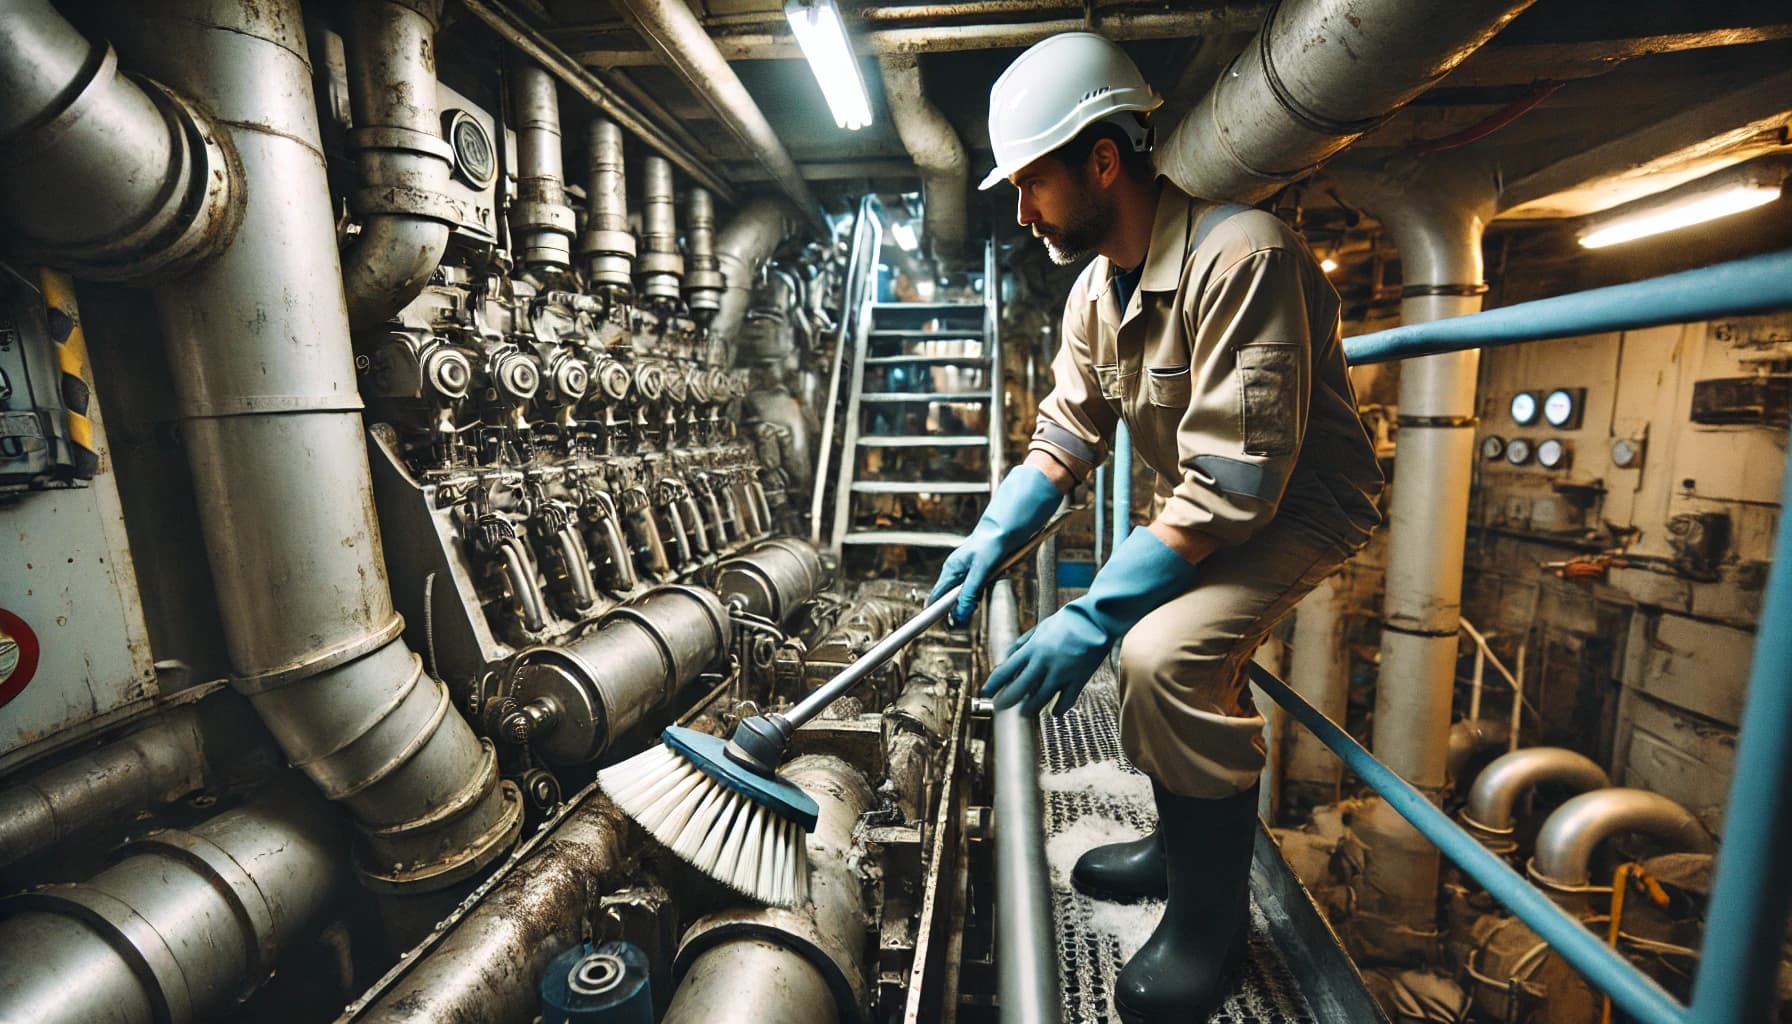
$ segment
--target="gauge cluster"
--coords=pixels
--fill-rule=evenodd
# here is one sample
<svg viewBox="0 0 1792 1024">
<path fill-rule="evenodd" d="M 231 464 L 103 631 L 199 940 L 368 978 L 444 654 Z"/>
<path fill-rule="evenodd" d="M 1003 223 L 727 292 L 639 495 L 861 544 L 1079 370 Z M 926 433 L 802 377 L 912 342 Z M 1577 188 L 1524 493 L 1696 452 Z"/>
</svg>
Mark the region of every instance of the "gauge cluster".
<svg viewBox="0 0 1792 1024">
<path fill-rule="evenodd" d="M 1507 405 L 1507 416 L 1511 424 L 1519 428 L 1537 428 L 1554 431 L 1576 431 L 1582 426 L 1586 390 L 1582 388 L 1526 389 L 1513 394 Z M 1504 462 L 1513 467 L 1533 466 L 1548 471 L 1564 471 L 1572 465 L 1572 441 L 1556 437 L 1532 438 L 1488 434 L 1482 439 L 1480 447 L 1482 459 L 1490 463 Z"/>
</svg>

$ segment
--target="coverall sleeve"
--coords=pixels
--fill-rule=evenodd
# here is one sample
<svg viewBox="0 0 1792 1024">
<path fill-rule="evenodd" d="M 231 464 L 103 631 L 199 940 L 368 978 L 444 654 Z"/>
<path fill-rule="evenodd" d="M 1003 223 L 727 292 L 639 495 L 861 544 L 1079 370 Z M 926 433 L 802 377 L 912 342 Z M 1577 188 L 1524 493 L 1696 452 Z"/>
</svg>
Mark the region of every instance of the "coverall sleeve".
<svg viewBox="0 0 1792 1024">
<path fill-rule="evenodd" d="M 1305 434 L 1310 401 L 1311 341 L 1305 291 L 1294 254 L 1270 247 L 1251 252 L 1213 275 L 1182 309 L 1186 334 L 1190 339 L 1190 395 L 1176 435 L 1182 478 L 1176 482 L 1159 518 L 1166 524 L 1207 533 L 1228 546 L 1246 541 L 1274 517 L 1299 454 Z"/>
<path fill-rule="evenodd" d="M 1083 480 L 1106 458 L 1117 421 L 1117 412 L 1102 394 L 1092 367 L 1091 349 L 1086 333 L 1093 308 L 1086 295 L 1087 280 L 1080 280 L 1067 299 L 1062 326 L 1060 347 L 1052 362 L 1053 388 L 1038 406 L 1036 428 L 1027 451 L 1042 451 L 1062 464 L 1079 480 Z"/>
</svg>

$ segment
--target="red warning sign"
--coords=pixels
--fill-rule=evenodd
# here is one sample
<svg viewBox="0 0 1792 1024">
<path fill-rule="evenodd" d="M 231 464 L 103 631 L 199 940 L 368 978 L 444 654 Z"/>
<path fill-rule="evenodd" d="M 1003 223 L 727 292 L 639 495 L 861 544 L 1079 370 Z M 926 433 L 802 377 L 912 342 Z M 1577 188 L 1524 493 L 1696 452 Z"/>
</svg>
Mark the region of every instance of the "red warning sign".
<svg viewBox="0 0 1792 1024">
<path fill-rule="evenodd" d="M 38 667 L 40 648 L 37 636 L 24 621 L 6 610 L 0 608 L 0 707 L 4 707 L 20 694 L 33 677 Z"/>
</svg>

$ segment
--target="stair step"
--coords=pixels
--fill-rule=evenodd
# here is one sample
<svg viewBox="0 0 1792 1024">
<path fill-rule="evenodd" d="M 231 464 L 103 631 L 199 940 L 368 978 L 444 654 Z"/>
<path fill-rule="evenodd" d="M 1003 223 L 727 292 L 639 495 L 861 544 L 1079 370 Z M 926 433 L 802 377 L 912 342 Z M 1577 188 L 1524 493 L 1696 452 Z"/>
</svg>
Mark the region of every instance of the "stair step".
<svg viewBox="0 0 1792 1024">
<path fill-rule="evenodd" d="M 988 493 L 990 488 L 989 482 L 946 482 L 862 480 L 853 482 L 851 488 L 854 493 L 887 494 L 967 494 Z"/>
<path fill-rule="evenodd" d="M 891 545 L 953 549 L 965 542 L 967 535 L 933 531 L 871 530 L 847 532 L 840 541 L 845 545 Z"/>
<path fill-rule="evenodd" d="M 946 402 L 987 403 L 992 398 L 988 391 L 981 392 L 921 393 L 904 393 L 874 392 L 861 394 L 860 399 L 861 403 L 923 403 Z"/>
<path fill-rule="evenodd" d="M 908 303 L 904 302 L 886 303 L 871 303 L 874 312 L 890 312 L 924 314 L 983 313 L 986 307 L 984 303 Z"/>
<path fill-rule="evenodd" d="M 928 355 L 897 355 L 893 356 L 867 356 L 863 362 L 868 366 L 935 365 L 970 366 L 979 367 L 987 366 L 989 361 L 987 356 L 977 355 L 960 355 L 950 356 Z"/>
<path fill-rule="evenodd" d="M 985 435 L 870 435 L 857 438 L 860 447 L 885 448 L 964 447 L 981 447 L 989 445 L 989 438 Z"/>
<path fill-rule="evenodd" d="M 967 340 L 981 341 L 983 333 L 981 326 L 958 329 L 936 329 L 932 330 L 910 329 L 874 329 L 868 332 L 871 338 L 938 339 Z"/>
</svg>

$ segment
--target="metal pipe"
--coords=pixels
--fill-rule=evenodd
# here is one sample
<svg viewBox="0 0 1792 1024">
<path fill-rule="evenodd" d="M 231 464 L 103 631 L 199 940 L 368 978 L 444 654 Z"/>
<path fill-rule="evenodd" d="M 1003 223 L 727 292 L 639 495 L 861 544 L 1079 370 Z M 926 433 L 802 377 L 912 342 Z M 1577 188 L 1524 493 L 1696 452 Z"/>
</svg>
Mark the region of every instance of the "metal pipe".
<svg viewBox="0 0 1792 1024">
<path fill-rule="evenodd" d="M 603 518 L 600 525 L 605 550 L 608 555 L 615 577 L 612 581 L 616 590 L 625 591 L 633 590 L 638 583 L 638 576 L 629 554 L 626 540 L 616 514 L 612 513 Z"/>
<path fill-rule="evenodd" d="M 554 74 L 558 79 L 653 150 L 675 163 L 679 168 L 729 202 L 734 202 L 734 190 L 712 169 L 720 164 L 715 155 L 685 141 L 688 137 L 675 122 L 656 122 L 552 43 L 522 17 L 489 0 L 462 0 L 462 6 L 501 38 Z"/>
<path fill-rule="evenodd" d="M 995 750 L 994 810 L 998 820 L 995 836 L 997 983 L 1002 1020 L 1040 1024 L 1060 1020 L 1060 992 L 1055 959 L 1051 893 L 1043 843 L 1042 805 L 1038 779 L 1037 721 L 1016 707 L 995 711 L 993 726 Z M 1011 579 L 998 580 L 990 592 L 987 642 L 993 667 L 1004 661 L 1019 632 L 1018 608 Z"/>
<path fill-rule="evenodd" d="M 1475 779 L 1461 818 L 1472 834 L 1509 835 L 1515 827 L 1514 810 L 1519 800 L 1545 782 L 1570 786 L 1580 793 L 1608 788 L 1611 784 L 1608 775 L 1596 762 L 1572 750 L 1555 747 L 1532 747 L 1505 754 L 1488 764 Z"/>
<path fill-rule="evenodd" d="M 716 225 L 713 196 L 702 187 L 692 187 L 687 193 L 687 237 L 689 252 L 689 268 L 685 277 L 686 306 L 695 314 L 708 316 L 718 311 L 726 281 L 720 269 L 716 249 Z"/>
<path fill-rule="evenodd" d="M 376 519 L 329 194 L 319 138 L 302 18 L 294 0 L 245 5 L 219 0 L 179 0 L 119 9 L 120 46 L 145 72 L 201 102 L 226 129 L 249 186 L 242 230 L 228 250 L 155 295 L 224 628 L 234 687 L 247 696 L 284 751 L 330 798 L 345 801 L 362 827 L 357 863 L 368 884 L 420 891 L 464 879 L 509 846 L 521 825 L 521 800 L 514 787 L 499 781 L 494 753 L 451 708 L 449 695 L 399 639 L 404 623 L 393 609 Z"/>
<path fill-rule="evenodd" d="M 1567 963 L 1598 988 L 1610 995 L 1619 1008 L 1644 1024 L 1688 1024 L 1688 1013 L 1664 989 L 1530 884 L 1500 858 L 1483 847 L 1420 792 L 1270 672 L 1253 662 L 1246 665 L 1252 681 L 1334 751 L 1358 778 L 1492 896 L 1548 943 Z"/>
<path fill-rule="evenodd" d="M 661 157 L 648 156 L 642 162 L 643 196 L 641 254 L 636 264 L 637 290 L 644 298 L 676 301 L 680 296 L 680 285 L 684 272 L 684 262 L 678 246 L 675 213 L 674 183 L 670 163 Z"/>
<path fill-rule="evenodd" d="M 817 202 L 784 145 L 714 42 L 684 0 L 618 0 L 615 6 L 670 67 L 679 73 L 695 94 L 739 142 L 762 165 L 815 232 L 826 235 L 826 225 Z"/>
<path fill-rule="evenodd" d="M 922 180 L 925 234 L 936 258 L 960 256 L 967 237 L 969 168 L 965 147 L 948 120 L 927 97 L 917 58 L 911 55 L 891 55 L 880 59 L 884 90 L 893 123 Z"/>
<path fill-rule="evenodd" d="M 590 610 L 597 602 L 596 589 L 587 551 L 583 541 L 575 527 L 570 522 L 558 529 L 556 535 L 560 557 L 563 562 L 576 609 L 581 612 Z"/>
<path fill-rule="evenodd" d="M 565 193 L 560 120 L 556 82 L 544 69 L 520 57 L 511 69 L 511 97 L 516 129 L 517 169 L 517 198 L 510 211 L 510 222 L 520 262 L 527 267 L 563 270 L 571 266 L 571 242 L 577 220 Z"/>
<path fill-rule="evenodd" d="M 183 1024 L 225 1013 L 272 976 L 279 955 L 303 934 L 335 897 L 342 876 L 341 837 L 335 816 L 310 794 L 301 792 L 223 813 L 191 829 L 158 830 L 127 847 L 120 862 L 83 883 L 47 886 L 0 901 L 0 942 L 13 954 L 0 959 L 0 1018 L 44 1024 L 86 1024 L 101 1018 L 114 1024 Z"/>
<path fill-rule="evenodd" d="M 1335 574 L 1318 584 L 1297 606 L 1288 682 L 1330 719 L 1345 720 L 1349 694 L 1349 656 L 1345 643 L 1347 593 L 1342 574 Z M 1303 788 L 1303 795 L 1321 803 L 1337 800 L 1342 777 L 1342 764 L 1314 736 L 1298 729 L 1285 731 L 1284 782 Z"/>
<path fill-rule="evenodd" d="M 181 710 L 160 716 L 153 724 L 114 743 L 71 760 L 0 791 L 0 868 L 49 849 L 75 833 L 100 823 L 129 821 L 139 812 L 204 787 L 206 775 L 203 738 L 195 711 Z"/>
<path fill-rule="evenodd" d="M 1157 150 L 1158 169 L 1186 191 L 1209 199 L 1257 202 L 1304 176 L 1437 82 L 1531 4 L 1532 0 L 1467 0 L 1452 7 L 1450 18 L 1438 19 L 1427 7 L 1389 0 L 1343 5 L 1317 0 L 1305 0 L 1272 6 L 1269 18 L 1242 53 Z"/>
<path fill-rule="evenodd" d="M 1728 814 L 1707 916 L 1706 936 L 1693 992 L 1694 1016 L 1708 1021 L 1755 1021 L 1767 1019 L 1775 1006 L 1781 944 L 1792 908 L 1792 873 L 1785 870 L 1786 850 L 1792 847 L 1792 688 L 1784 685 L 1792 670 L 1792 572 L 1783 553 L 1769 568 L 1727 804 Z M 1776 533 L 1776 551 L 1792 553 L 1792 518 L 1781 513 Z M 1792 472 L 1784 473 L 1781 509 L 1792 507 Z"/>
<path fill-rule="evenodd" d="M 732 357 L 732 338 L 744 319 L 760 269 L 773 254 L 789 229 L 785 205 L 772 200 L 756 199 L 743 206 L 718 236 L 715 244 L 717 265 L 725 280 L 725 289 L 720 299 L 718 311 L 711 325 L 711 334 L 728 341 L 728 352 Z"/>
<path fill-rule="evenodd" d="M 1346 357 L 1354 366 L 1566 337 L 1792 310 L 1792 249 L 1658 277 L 1514 305 L 1441 323 L 1412 323 L 1345 341 Z"/>
<path fill-rule="evenodd" d="M 19 0 L 0 11 L 0 178 L 0 235 L 11 254 L 66 269 L 83 278 L 106 280 L 167 279 L 207 259 L 229 244 L 241 219 L 243 182 L 231 165 L 225 137 L 211 121 L 177 92 L 149 80 L 121 75 L 113 48 L 87 39 L 45 0 Z"/>
<path fill-rule="evenodd" d="M 540 632 L 546 626 L 546 603 L 536 580 L 536 570 L 532 559 L 520 538 L 512 536 L 504 539 L 499 543 L 498 551 L 517 611 L 524 627 L 530 632 Z"/>
<path fill-rule="evenodd" d="M 362 220 L 360 233 L 343 253 L 343 277 L 351 328 L 364 329 L 388 319 L 415 299 L 439 264 L 450 235 L 453 211 L 444 192 L 451 172 L 452 149 L 442 137 L 436 98 L 435 38 L 441 11 L 441 0 L 382 0 L 351 5 L 346 42 L 349 92 L 354 128 L 349 138 L 356 151 L 358 186 L 349 203 Z"/>
<path fill-rule="evenodd" d="M 626 833 L 620 813 L 593 785 L 569 801 L 553 824 L 536 834 L 518 856 L 424 942 L 400 959 L 397 966 L 345 1010 L 337 1024 L 410 1024 L 455 1021 L 529 1021 L 540 1011 L 538 979 L 555 955 L 584 939 L 600 909 L 600 899 L 622 879 Z"/>
<path fill-rule="evenodd" d="M 1583 793 L 1566 801 L 1549 816 L 1539 834 L 1531 867 L 1532 875 L 1547 884 L 1563 886 L 1586 886 L 1590 881 L 1589 866 L 1594 853 L 1603 842 L 1621 834 L 1643 834 L 1690 852 L 1712 852 L 1714 844 L 1694 814 L 1665 796 L 1641 789 L 1614 787 Z"/>
<path fill-rule="evenodd" d="M 662 1024 L 758 1024 L 765 1021 L 865 1021 L 867 1007 L 864 886 L 854 865 L 860 854 L 853 836 L 858 821 L 875 803 L 871 788 L 853 765 L 829 755 L 804 755 L 789 762 L 779 773 L 814 798 L 821 809 L 816 829 L 806 838 L 811 900 L 800 909 L 741 908 L 710 915 L 693 924 L 682 939 L 673 970 L 681 979 Z"/>
<path fill-rule="evenodd" d="M 819 552 L 811 545 L 793 537 L 780 537 L 767 540 L 717 565 L 714 587 L 727 605 L 782 625 L 826 585 L 826 577 Z"/>
<path fill-rule="evenodd" d="M 1113 485 L 1112 545 L 1110 551 L 1117 551 L 1132 530 L 1133 447 L 1130 438 L 1130 431 L 1125 421 L 1117 423 L 1113 447 Z"/>
<path fill-rule="evenodd" d="M 629 225 L 623 137 L 616 122 L 598 115 L 589 121 L 587 136 L 589 171 L 587 192 L 589 207 L 586 231 L 580 238 L 579 253 L 584 257 L 587 276 L 593 286 L 627 291 L 633 285 L 633 261 L 637 251 L 637 243 Z"/>
</svg>

